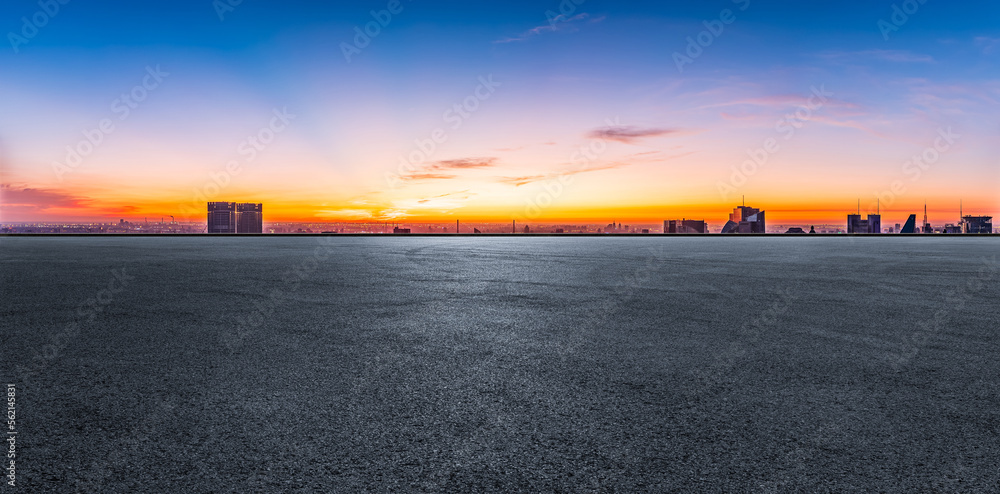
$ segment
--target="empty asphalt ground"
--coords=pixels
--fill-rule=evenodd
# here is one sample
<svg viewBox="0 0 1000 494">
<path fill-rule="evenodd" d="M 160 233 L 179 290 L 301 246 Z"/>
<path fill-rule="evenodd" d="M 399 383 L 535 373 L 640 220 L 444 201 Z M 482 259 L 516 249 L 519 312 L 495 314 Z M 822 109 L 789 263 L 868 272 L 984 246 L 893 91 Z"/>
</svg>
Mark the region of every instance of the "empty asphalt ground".
<svg viewBox="0 0 1000 494">
<path fill-rule="evenodd" d="M 0 237 L 2 381 L 17 385 L 17 479 L 19 492 L 267 492 L 436 491 L 691 492 L 1000 491 L 999 238 L 663 237 L 635 238 L 322 238 L 102 237 Z"/>
</svg>

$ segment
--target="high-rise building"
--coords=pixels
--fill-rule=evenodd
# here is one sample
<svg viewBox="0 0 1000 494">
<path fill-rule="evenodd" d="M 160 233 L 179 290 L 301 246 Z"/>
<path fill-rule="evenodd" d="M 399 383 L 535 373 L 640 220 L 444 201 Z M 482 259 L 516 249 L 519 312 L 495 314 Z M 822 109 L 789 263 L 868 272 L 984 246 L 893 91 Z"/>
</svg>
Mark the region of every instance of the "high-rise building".
<svg viewBox="0 0 1000 494">
<path fill-rule="evenodd" d="M 991 216 L 962 216 L 962 232 L 968 234 L 987 234 L 992 233 L 993 229 Z"/>
<path fill-rule="evenodd" d="M 862 232 L 867 233 L 868 228 L 868 224 L 867 220 L 862 220 L 860 214 L 849 214 L 847 217 L 847 234 L 861 233 Z"/>
<path fill-rule="evenodd" d="M 263 233 L 262 224 L 262 203 L 240 203 L 236 205 L 236 233 L 245 234 L 258 234 Z"/>
<path fill-rule="evenodd" d="M 869 230 L 869 233 L 874 234 L 882 234 L 881 222 L 881 218 L 880 214 L 873 215 L 869 214 L 867 217 Z"/>
<path fill-rule="evenodd" d="M 681 220 L 665 220 L 663 232 L 670 234 L 703 234 L 707 232 L 705 221 L 701 220 L 689 220 L 683 219 Z"/>
<path fill-rule="evenodd" d="M 881 227 L 881 218 L 879 214 L 869 214 L 866 219 L 862 220 L 860 214 L 849 214 L 847 217 L 847 234 L 879 234 L 882 232 Z"/>
<path fill-rule="evenodd" d="M 236 203 L 232 202 L 207 202 L 207 233 L 212 234 L 235 234 L 237 231 L 236 214 Z"/>
<path fill-rule="evenodd" d="M 911 214 L 908 218 L 904 225 L 899 230 L 899 234 L 912 234 L 917 233 L 916 224 L 916 214 Z"/>
<path fill-rule="evenodd" d="M 723 228 L 722 233 L 766 233 L 765 211 L 750 207 L 744 206 L 740 206 L 735 208 L 727 223 Z"/>
</svg>

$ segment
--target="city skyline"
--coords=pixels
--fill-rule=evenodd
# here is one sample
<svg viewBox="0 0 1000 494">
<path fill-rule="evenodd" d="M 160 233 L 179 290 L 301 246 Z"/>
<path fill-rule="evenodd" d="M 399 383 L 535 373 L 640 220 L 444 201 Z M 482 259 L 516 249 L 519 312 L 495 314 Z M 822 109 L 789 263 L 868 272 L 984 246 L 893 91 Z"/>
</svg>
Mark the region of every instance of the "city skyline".
<svg viewBox="0 0 1000 494">
<path fill-rule="evenodd" d="M 220 234 L 309 233 L 357 233 L 382 234 L 389 233 L 390 222 L 353 222 L 345 229 L 329 228 L 342 223 L 318 223 L 322 227 L 318 232 L 311 229 L 316 223 L 270 221 L 264 222 L 263 203 L 216 202 L 207 202 L 207 218 L 205 223 L 191 223 L 177 222 L 173 216 L 168 224 L 162 216 L 159 222 L 150 223 L 147 217 L 135 224 L 122 218 L 117 224 L 97 223 L 81 224 L 53 223 L 0 223 L 0 233 L 155 233 L 186 234 L 197 233 Z M 719 231 L 713 232 L 713 223 L 702 219 L 663 220 L 661 229 L 642 227 L 653 226 L 641 222 L 630 225 L 613 221 L 603 228 L 593 224 L 572 225 L 555 223 L 520 224 L 523 228 L 519 231 L 517 220 L 512 220 L 509 232 L 502 224 L 466 222 L 467 232 L 470 227 L 474 233 L 528 233 L 667 234 L 750 234 L 805 233 L 804 224 L 796 225 L 780 224 L 767 227 L 765 210 L 744 204 L 735 207 Z M 921 228 L 916 229 L 916 214 L 909 214 L 904 226 L 900 223 L 882 228 L 880 204 L 876 205 L 876 213 L 862 220 L 860 200 L 856 212 L 847 214 L 845 227 L 810 223 L 808 233 L 885 234 L 901 233 L 986 234 L 997 233 L 993 228 L 991 215 L 967 215 L 960 211 L 958 222 L 933 224 L 927 214 L 926 206 Z M 449 231 L 447 224 L 438 223 L 391 222 L 392 233 L 435 233 L 439 234 L 460 233 L 460 219 L 455 221 L 455 230 Z M 405 224 L 412 228 L 402 228 Z"/>
<path fill-rule="evenodd" d="M 450 223 L 455 220 L 549 224 L 616 221 L 656 224 L 670 218 L 725 218 L 742 196 L 766 209 L 768 224 L 841 224 L 861 196 L 861 214 L 881 213 L 883 226 L 899 223 L 928 204 L 928 214 L 942 224 L 965 214 L 1000 214 L 997 120 L 1000 80 L 995 68 L 1000 46 L 996 3 L 970 2 L 964 10 L 930 2 L 900 16 L 892 6 L 859 2 L 802 7 L 786 2 L 731 0 L 696 5 L 674 2 L 620 5 L 591 0 L 479 7 L 468 17 L 460 4 L 379 1 L 313 7 L 308 18 L 271 6 L 181 1 L 174 8 L 134 6 L 96 11 L 68 2 L 49 14 L 33 3 L 10 7 L 0 83 L 8 95 L 0 105 L 8 118 L 0 122 L 0 222 L 93 221 L 169 216 L 188 222 L 202 218 L 204 203 L 243 197 L 267 203 L 269 221 Z M 137 18 L 164 20 L 163 25 L 138 23 Z M 184 34 L 168 26 L 189 25 Z"/>
</svg>

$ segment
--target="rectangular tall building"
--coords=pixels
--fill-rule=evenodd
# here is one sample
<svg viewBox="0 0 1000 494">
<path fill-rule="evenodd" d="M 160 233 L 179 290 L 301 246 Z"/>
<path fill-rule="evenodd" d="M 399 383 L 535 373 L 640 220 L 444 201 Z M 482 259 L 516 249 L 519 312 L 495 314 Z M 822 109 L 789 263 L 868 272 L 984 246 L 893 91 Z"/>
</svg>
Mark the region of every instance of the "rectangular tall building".
<svg viewBox="0 0 1000 494">
<path fill-rule="evenodd" d="M 212 234 L 235 234 L 237 231 L 236 218 L 236 203 L 230 202 L 207 202 L 207 233 Z"/>
<path fill-rule="evenodd" d="M 258 234 L 263 233 L 262 224 L 262 204 L 258 203 L 241 203 L 236 205 L 236 233 L 244 234 L 245 233 L 249 234 L 253 233 Z"/>
<path fill-rule="evenodd" d="M 879 213 L 874 215 L 870 214 L 867 216 L 868 228 L 868 234 L 882 234 L 881 221 L 881 217 Z"/>
<path fill-rule="evenodd" d="M 869 214 L 866 219 L 862 220 L 860 214 L 848 214 L 847 219 L 847 234 L 879 234 L 882 232 L 881 227 L 881 216 L 878 214 Z"/>
</svg>

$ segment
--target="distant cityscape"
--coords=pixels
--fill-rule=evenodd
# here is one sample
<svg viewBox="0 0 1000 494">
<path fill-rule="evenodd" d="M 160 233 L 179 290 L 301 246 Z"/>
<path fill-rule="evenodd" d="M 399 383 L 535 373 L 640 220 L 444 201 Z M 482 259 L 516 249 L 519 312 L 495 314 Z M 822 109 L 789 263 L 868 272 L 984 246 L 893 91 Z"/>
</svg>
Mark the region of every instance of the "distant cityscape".
<svg viewBox="0 0 1000 494">
<path fill-rule="evenodd" d="M 614 221 L 605 225 L 593 224 L 519 224 L 513 219 L 510 224 L 486 223 L 463 223 L 458 219 L 453 225 L 436 223 L 351 222 L 337 223 L 277 222 L 264 224 L 263 203 L 217 202 L 207 202 L 206 222 L 178 222 L 171 216 L 150 222 L 148 217 L 139 222 L 121 219 L 116 223 L 13 223 L 0 225 L 0 233 L 9 234 L 27 233 L 76 234 L 212 234 L 216 235 L 263 234 L 453 234 L 705 234 L 908 234 L 995 234 L 991 215 L 964 215 L 961 209 L 956 222 L 935 226 L 929 221 L 925 204 L 922 222 L 917 224 L 917 213 L 910 214 L 904 222 L 883 228 L 881 210 L 862 219 L 861 211 L 847 214 L 843 225 L 777 225 L 768 231 L 765 210 L 745 205 L 735 206 L 723 226 L 714 228 L 703 219 L 668 219 L 659 224 L 645 224 L 629 225 Z"/>
</svg>

